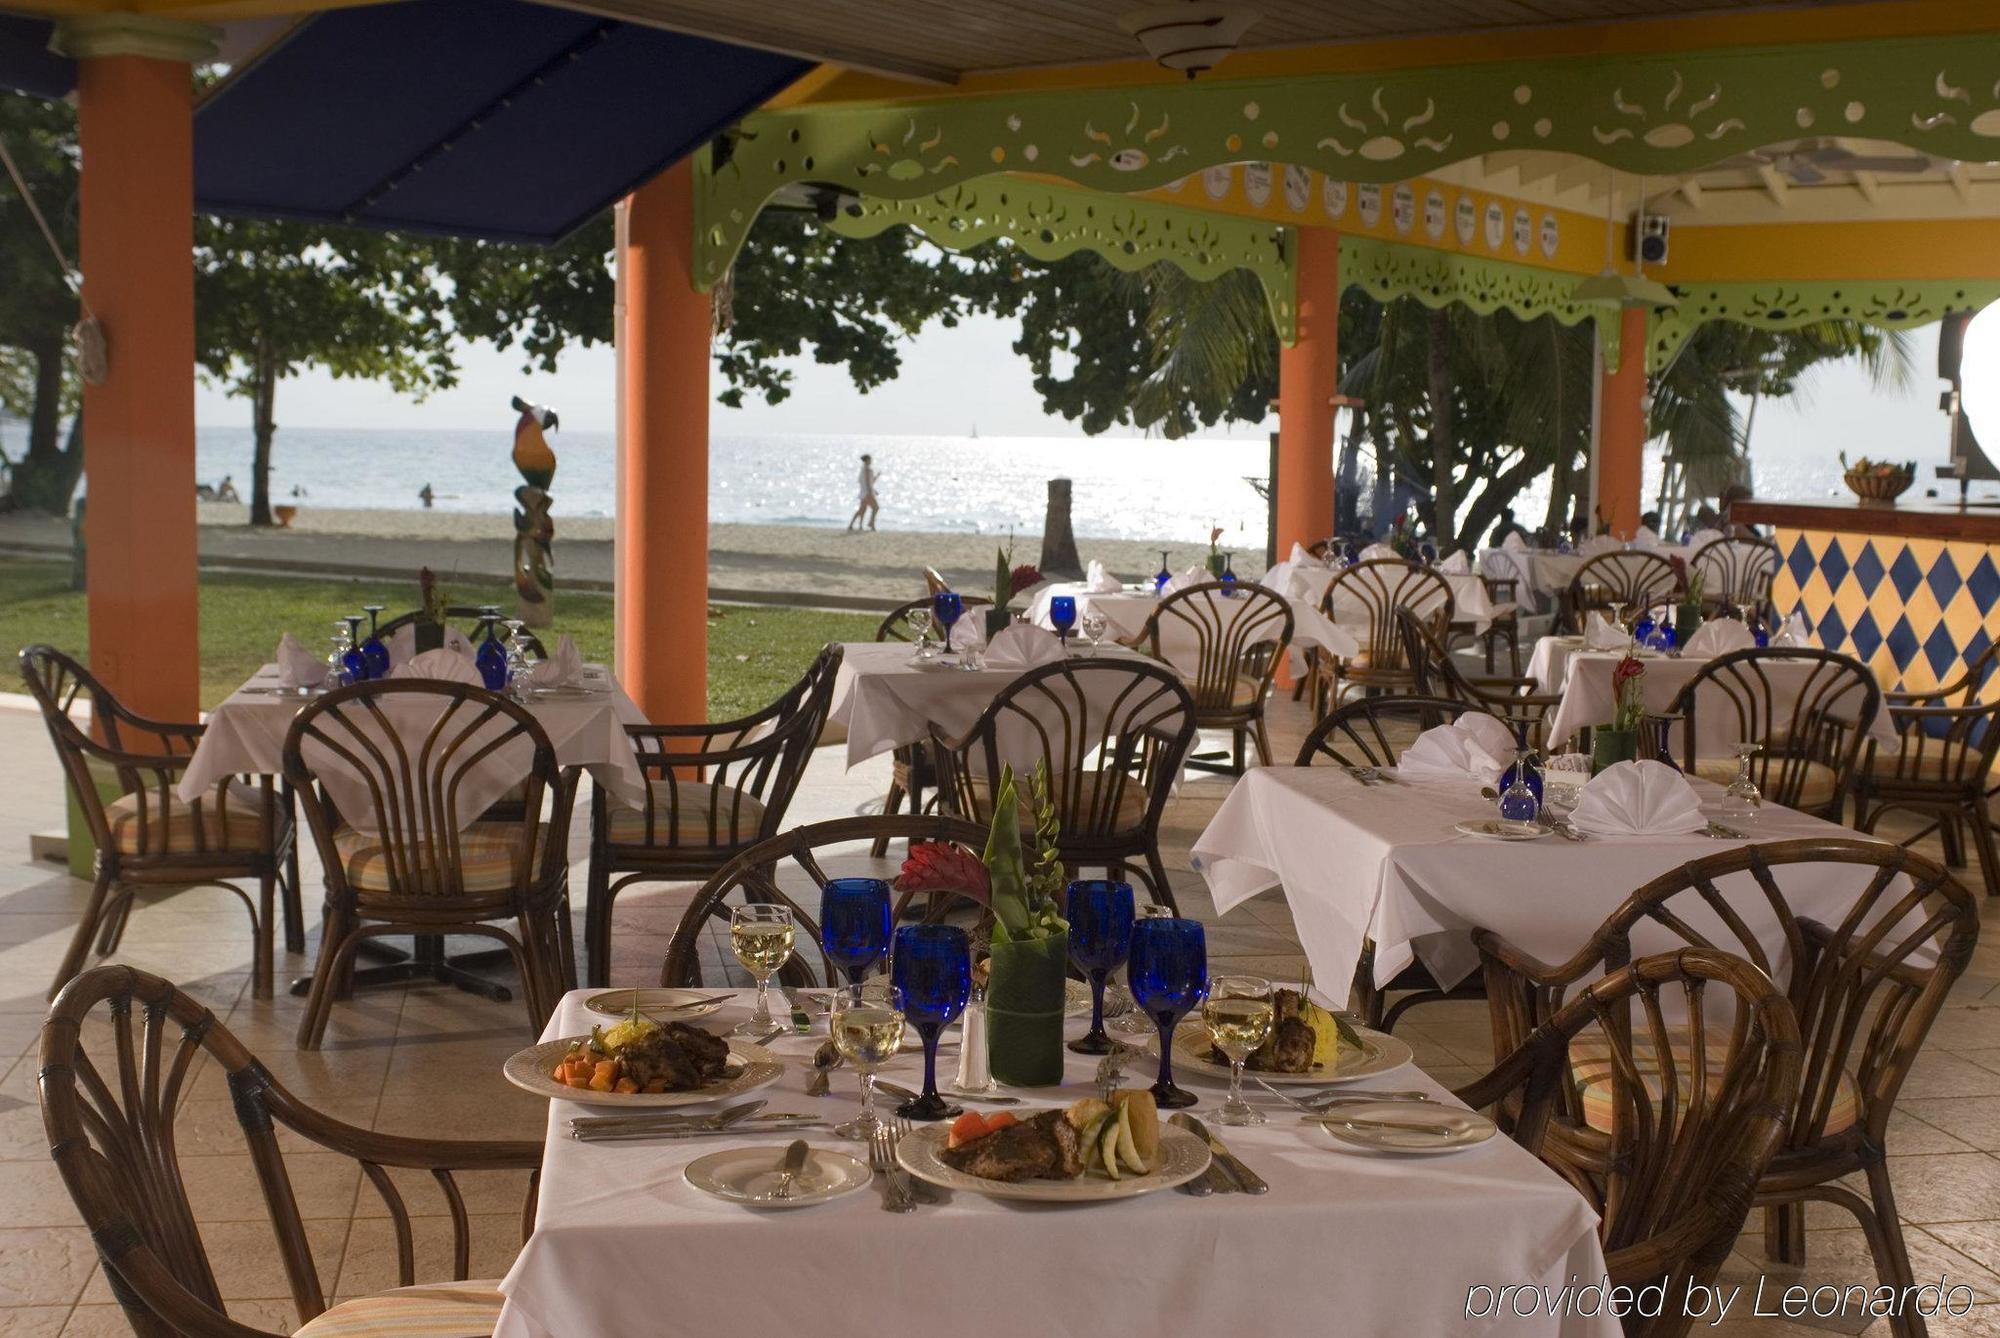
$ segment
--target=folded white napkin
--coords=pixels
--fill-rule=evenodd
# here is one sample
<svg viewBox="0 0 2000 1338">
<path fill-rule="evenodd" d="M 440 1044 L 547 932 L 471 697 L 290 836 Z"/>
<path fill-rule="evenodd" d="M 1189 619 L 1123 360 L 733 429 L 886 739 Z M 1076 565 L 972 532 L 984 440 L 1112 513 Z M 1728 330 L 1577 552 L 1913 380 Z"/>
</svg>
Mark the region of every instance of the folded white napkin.
<svg viewBox="0 0 2000 1338">
<path fill-rule="evenodd" d="M 1629 648 L 1632 638 L 1626 630 L 1614 624 L 1603 613 L 1592 611 L 1588 617 L 1584 634 L 1584 649 L 1596 651 L 1620 651 Z"/>
<path fill-rule="evenodd" d="M 1660 535 L 1650 527 L 1641 525 L 1635 532 L 1633 538 L 1633 543 L 1637 548 L 1650 549 L 1659 545 L 1661 541 Z"/>
<path fill-rule="evenodd" d="M 1528 544 L 1525 538 L 1517 531 L 1511 531 L 1504 538 L 1500 548 L 1509 553 L 1518 553 L 1527 551 Z"/>
<path fill-rule="evenodd" d="M 1706 544 L 1714 541 L 1723 537 L 1720 531 L 1712 529 L 1700 529 L 1692 532 L 1687 546 L 1691 550 L 1698 550 Z"/>
<path fill-rule="evenodd" d="M 392 668 L 401 666 L 415 654 L 415 627 L 411 624 L 405 624 L 393 631 L 385 644 L 390 656 Z M 475 650 L 468 637 L 456 628 L 448 626 L 444 629 L 443 648 L 460 654 L 469 661 L 473 661 Z"/>
<path fill-rule="evenodd" d="M 1372 543 L 1361 550 L 1359 556 L 1360 561 L 1368 561 L 1386 559 L 1396 559 L 1401 557 L 1392 547 L 1385 543 Z"/>
<path fill-rule="evenodd" d="M 1452 723 L 1425 731 L 1406 749 L 1397 765 L 1397 773 L 1415 778 L 1470 778 L 1483 785 L 1493 783 L 1512 761 L 1516 747 L 1507 727 L 1494 717 L 1470 711 Z"/>
<path fill-rule="evenodd" d="M 392 671 L 392 677 L 432 679 L 484 687 L 484 680 L 473 662 L 450 648 L 446 647 L 420 652 Z"/>
<path fill-rule="evenodd" d="M 570 635 L 563 634 L 552 652 L 546 659 L 528 669 L 528 678 L 532 686 L 539 688 L 556 688 L 572 685 L 581 679 L 584 660 Z"/>
<path fill-rule="evenodd" d="M 1586 833 L 1604 836 L 1633 836 L 1687 833 L 1702 830 L 1706 825 L 1696 793 L 1681 772 L 1656 760 L 1617 762 L 1586 783 L 1570 819 L 1573 826 Z"/>
<path fill-rule="evenodd" d="M 1107 571 L 1101 561 L 1093 559 L 1088 563 L 1084 585 L 1085 591 L 1091 593 L 1109 593 L 1118 591 L 1122 585 L 1118 578 Z"/>
<path fill-rule="evenodd" d="M 1700 658 L 1713 657 L 1754 645 L 1754 636 L 1742 620 L 1730 617 L 1718 617 L 1704 620 L 1681 649 L 1684 656 Z"/>
<path fill-rule="evenodd" d="M 996 669 L 1029 669 L 1063 660 L 1064 654 L 1061 643 L 1053 633 L 1028 624 L 1015 624 L 1002 631 L 992 639 L 985 652 L 986 667 Z"/>
<path fill-rule="evenodd" d="M 1316 561 L 1309 553 L 1304 546 L 1295 541 L 1291 546 L 1290 552 L 1286 560 L 1293 565 L 1307 564 Z"/>
<path fill-rule="evenodd" d="M 1204 566 L 1190 566 L 1171 578 L 1161 592 L 1163 596 L 1174 594 L 1200 584 L 1211 582 L 1215 579 Z"/>
<path fill-rule="evenodd" d="M 1775 635 L 1770 638 L 1772 644 L 1789 647 L 1808 647 L 1811 643 L 1811 633 L 1801 612 L 1794 611 L 1783 623 Z"/>
<path fill-rule="evenodd" d="M 1584 557 L 1594 557 L 1604 553 L 1623 551 L 1624 543 L 1612 535 L 1595 535 L 1586 539 L 1578 550 Z"/>
<path fill-rule="evenodd" d="M 290 632 L 283 635 L 277 648 L 275 658 L 281 683 L 284 687 L 294 689 L 316 687 L 326 679 L 329 667 L 323 658 L 313 655 Z"/>
<path fill-rule="evenodd" d="M 1438 571 L 1448 575 L 1470 575 L 1472 570 L 1470 556 L 1462 550 L 1456 550 L 1441 559 L 1438 564 Z"/>
</svg>

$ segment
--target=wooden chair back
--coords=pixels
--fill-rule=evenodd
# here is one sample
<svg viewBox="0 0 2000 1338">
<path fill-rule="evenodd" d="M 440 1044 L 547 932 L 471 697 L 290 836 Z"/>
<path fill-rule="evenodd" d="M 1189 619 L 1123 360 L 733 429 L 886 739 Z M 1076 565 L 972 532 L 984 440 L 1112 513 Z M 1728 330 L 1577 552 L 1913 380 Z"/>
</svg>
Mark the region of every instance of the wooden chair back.
<svg viewBox="0 0 2000 1338">
<path fill-rule="evenodd" d="M 1402 752 L 1424 731 L 1452 722 L 1464 713 L 1481 709 L 1473 704 L 1440 696 L 1417 695 L 1361 697 L 1336 708 L 1319 721 L 1305 739 L 1293 765 L 1306 768 L 1324 760 L 1338 767 L 1372 766 L 1386 768 L 1395 766 Z"/>
<path fill-rule="evenodd" d="M 1863 740 L 1881 702 L 1881 690 L 1869 669 L 1848 655 L 1812 648 L 1750 647 L 1713 658 L 1682 686 L 1667 710 L 1683 717 L 1684 768 L 1695 767 L 1702 720 L 1720 718 L 1729 737 L 1762 746 L 1751 762 L 1751 774 L 1765 800 L 1789 807 L 1803 807 L 1809 785 L 1817 784 L 1816 767 L 1832 772 L 1832 799 L 1810 807 L 1835 812 L 1851 785 Z"/>
<path fill-rule="evenodd" d="M 503 695 L 469 685 L 430 679 L 386 679 L 354 684 L 312 700 L 295 716 L 282 749 L 283 774 L 297 791 L 323 860 L 329 896 L 340 904 L 407 905 L 476 914 L 484 908 L 515 906 L 526 888 L 559 889 L 566 879 L 568 830 L 575 777 L 564 778 L 547 735 L 529 711 Z M 505 766 L 520 778 L 519 813 L 505 822 L 516 829 L 507 890 L 477 893 L 466 888 L 463 834 L 509 786 L 467 784 L 473 773 L 485 766 Z M 382 872 L 389 891 L 356 893 L 337 836 L 352 827 L 371 832 L 380 839 Z M 546 820 L 543 800 L 552 794 L 556 800 Z M 345 811 L 333 799 L 335 791 L 347 797 Z"/>
<path fill-rule="evenodd" d="M 1688 561 L 1689 576 L 1702 575 L 1704 583 L 1704 604 L 1710 608 L 1744 610 L 1746 617 L 1760 616 L 1770 609 L 1773 582 L 1781 559 L 1776 545 L 1770 540 L 1722 537 L 1700 546 Z"/>
<path fill-rule="evenodd" d="M 1198 710 L 1209 714 L 1246 714 L 1260 706 L 1293 635 L 1294 621 L 1289 604 L 1281 594 L 1260 585 L 1241 582 L 1230 588 L 1219 582 L 1203 582 L 1181 589 L 1161 600 L 1140 634 L 1151 656 L 1178 671 Z"/>
<path fill-rule="evenodd" d="M 818 891 L 830 879 L 824 865 L 837 847 L 852 847 L 865 858 L 869 845 L 877 840 L 955 843 L 967 857 L 976 860 L 984 847 L 988 831 L 963 819 L 941 815 L 897 815 L 843 818 L 798 827 L 747 848 L 711 877 L 696 893 L 673 933 L 662 967 L 661 985 L 673 988 L 697 988 L 705 985 L 700 946 L 717 921 L 726 931 L 735 904 L 773 904 L 788 907 L 795 923 L 794 954 L 780 971 L 778 979 L 789 986 L 835 984 L 838 976 L 821 951 L 816 912 Z M 868 859 L 868 875 L 895 881 L 898 868 L 884 861 Z M 782 885 L 788 869 L 812 908 L 805 905 Z"/>
<path fill-rule="evenodd" d="M 953 738 L 932 725 L 932 743 L 944 808 L 984 826 L 991 821 L 1003 763 L 1011 759 L 1022 796 L 1037 765 L 1046 767 L 1056 819 L 1065 847 L 1156 830 L 1197 730 L 1195 700 L 1170 668 L 1123 658 L 1069 659 L 1029 670 L 1002 688 L 966 733 Z"/>
<path fill-rule="evenodd" d="M 1609 608 L 1614 603 L 1636 610 L 1682 589 L 1682 579 L 1669 559 L 1657 553 L 1643 550 L 1619 550 L 1591 556 L 1581 565 L 1567 589 L 1564 611 L 1573 627 L 1581 630 L 1587 611 Z"/>
<path fill-rule="evenodd" d="M 1367 651 L 1367 665 L 1370 675 L 1410 670 L 1401 629 L 1401 615 L 1408 612 L 1442 641 L 1455 615 L 1455 600 L 1448 582 L 1437 570 L 1397 558 L 1378 558 L 1358 562 L 1337 572 L 1321 598 L 1320 610 L 1333 622 L 1359 628 Z"/>
<path fill-rule="evenodd" d="M 1692 947 L 1631 961 L 1583 990 L 1524 1034 L 1491 1073 L 1456 1094 L 1475 1108 L 1492 1106 L 1504 1130 L 1526 1149 L 1544 1158 L 1594 1205 L 1611 1281 L 1634 1286 L 1664 1283 L 1668 1303 L 1657 1317 L 1626 1324 L 1627 1335 L 1684 1335 L 1695 1321 L 1677 1303 L 1690 1283 L 1709 1284 L 1728 1255 L 1799 1099 L 1802 1067 L 1800 1028 L 1790 1004 L 1761 971 L 1727 953 Z M 1602 1038 L 1609 1072 L 1608 1150 L 1588 1165 L 1569 1155 L 1548 1155 L 1572 1092 L 1571 1045 L 1587 1029 Z"/>
<path fill-rule="evenodd" d="M 1785 1129 L 1784 1149 L 1805 1148 L 1823 1139 L 1844 1079 L 1851 1080 L 1863 1106 L 1852 1127 L 1879 1149 L 1900 1087 L 1950 989 L 1969 962 L 1979 935 L 1976 897 L 1939 865 L 1899 846 L 1865 839 L 1813 838 L 1734 847 L 1668 872 L 1632 893 L 1569 961 L 1551 967 L 1532 962 L 1485 930 L 1474 934 L 1485 963 L 1497 1047 L 1516 1045 L 1560 1010 L 1566 991 L 1587 976 L 1632 964 L 1637 934 L 1742 957 L 1775 983 L 1792 1008 L 1805 1046 L 1799 1101 Z M 1833 922 L 1804 914 L 1786 886 L 1844 876 L 1860 886 L 1846 910 Z M 1718 885 L 1732 879 L 1728 895 Z"/>
<path fill-rule="evenodd" d="M 396 1226 L 399 1285 L 415 1284 L 413 1218 L 400 1186 L 416 1183 L 389 1170 L 424 1172 L 436 1181 L 451 1225 L 454 1279 L 468 1277 L 471 1239 L 458 1172 L 484 1170 L 538 1171 L 543 1149 L 538 1141 L 468 1143 L 398 1137 L 345 1125 L 300 1102 L 203 1006 L 160 977 L 121 966 L 101 966 L 78 975 L 58 994 L 41 1034 L 39 1089 L 51 1154 L 97 1250 L 113 1294 L 139 1338 L 251 1338 L 264 1332 L 231 1320 L 190 1203 L 177 1151 L 177 1125 L 221 1103 L 183 1101 L 204 1056 L 222 1078 L 240 1145 L 254 1168 L 279 1257 L 301 1324 L 325 1310 L 332 1280 L 317 1273 L 305 1223 L 285 1165 L 283 1128 L 313 1146 L 355 1159 Z M 532 1178 L 522 1224 L 524 1240 L 535 1214 Z"/>
<path fill-rule="evenodd" d="M 1530 745 L 1540 749 L 1555 741 L 1547 740 L 1547 722 L 1561 704 L 1561 695 L 1536 693 L 1534 679 L 1505 677 L 1473 679 L 1464 674 L 1440 637 L 1423 621 L 1404 611 L 1399 617 L 1399 630 L 1417 694 L 1458 701 L 1501 719 L 1517 737 L 1525 727 Z"/>
</svg>

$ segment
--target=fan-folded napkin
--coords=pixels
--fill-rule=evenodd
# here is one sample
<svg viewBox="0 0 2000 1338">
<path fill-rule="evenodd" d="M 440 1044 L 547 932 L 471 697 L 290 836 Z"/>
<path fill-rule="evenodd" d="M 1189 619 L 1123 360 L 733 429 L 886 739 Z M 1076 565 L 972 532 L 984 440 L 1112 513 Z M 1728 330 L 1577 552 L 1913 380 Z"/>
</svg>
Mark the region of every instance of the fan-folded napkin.
<svg viewBox="0 0 2000 1338">
<path fill-rule="evenodd" d="M 483 677 L 472 661 L 450 648 L 446 647 L 418 653 L 392 671 L 392 677 L 439 680 L 483 687 Z"/>
<path fill-rule="evenodd" d="M 1510 763 L 1516 745 L 1507 727 L 1494 717 L 1470 711 L 1449 724 L 1425 731 L 1405 751 L 1396 768 L 1399 774 L 1415 778 L 1467 777 L 1491 785 Z"/>
<path fill-rule="evenodd" d="M 529 668 L 527 676 L 531 685 L 540 688 L 557 688 L 572 685 L 581 679 L 583 667 L 583 659 L 571 636 L 566 633 L 560 637 L 552 655 Z"/>
<path fill-rule="evenodd" d="M 1754 635 L 1741 620 L 1730 617 L 1719 617 L 1703 621 L 1682 649 L 1684 657 L 1710 658 L 1754 645 Z"/>
<path fill-rule="evenodd" d="M 1529 546 L 1523 535 L 1518 531 L 1510 531 L 1504 538 L 1501 545 L 1502 550 L 1509 553 L 1519 553 L 1527 551 Z"/>
<path fill-rule="evenodd" d="M 1617 762 L 1594 777 L 1584 787 L 1569 822 L 1579 831 L 1600 836 L 1633 836 L 1689 833 L 1702 830 L 1706 825 L 1696 793 L 1681 772 L 1656 760 Z"/>
<path fill-rule="evenodd" d="M 392 667 L 398 667 L 406 663 L 416 654 L 414 624 L 405 624 L 392 632 L 386 643 Z M 443 632 L 443 648 L 458 653 L 470 662 L 474 659 L 475 653 L 474 647 L 464 633 L 455 628 L 447 626 Z"/>
<path fill-rule="evenodd" d="M 1108 572 L 1101 561 L 1093 559 L 1088 563 L 1084 585 L 1085 591 L 1091 593 L 1110 593 L 1118 591 L 1121 587 L 1119 579 Z"/>
<path fill-rule="evenodd" d="M 1635 532 L 1633 538 L 1634 545 L 1640 548 L 1650 549 L 1659 545 L 1661 541 L 1660 535 L 1650 527 L 1641 525 Z"/>
<path fill-rule="evenodd" d="M 994 637 L 985 652 L 986 667 L 990 669 L 1030 669 L 1062 660 L 1064 656 L 1062 645 L 1056 636 L 1041 628 L 1026 624 L 1015 624 L 1003 630 Z"/>
<path fill-rule="evenodd" d="M 302 645 L 293 634 L 286 632 L 277 647 L 275 658 L 281 683 L 284 687 L 294 689 L 314 687 L 322 683 L 328 675 L 328 665 L 322 658 L 315 656 Z"/>
<path fill-rule="evenodd" d="M 1707 544 L 1723 537 L 1720 531 L 1713 529 L 1702 529 L 1691 532 L 1687 546 L 1692 551 L 1697 551 Z"/>
<path fill-rule="evenodd" d="M 1611 535 L 1596 535 L 1585 540 L 1579 550 L 1582 556 L 1589 558 L 1612 552 L 1622 551 L 1624 546 L 1623 542 Z"/>
<path fill-rule="evenodd" d="M 1630 634 L 1612 622 L 1601 613 L 1591 612 L 1588 617 L 1584 634 L 1584 649 L 1594 651 L 1621 651 L 1629 648 L 1631 641 Z"/>
<path fill-rule="evenodd" d="M 1401 555 L 1386 543 L 1373 543 L 1361 549 L 1358 560 L 1365 561 L 1398 559 Z"/>
<path fill-rule="evenodd" d="M 1438 564 L 1438 571 L 1448 575 L 1470 575 L 1472 570 L 1470 556 L 1462 550 L 1457 550 L 1442 558 Z"/>
</svg>

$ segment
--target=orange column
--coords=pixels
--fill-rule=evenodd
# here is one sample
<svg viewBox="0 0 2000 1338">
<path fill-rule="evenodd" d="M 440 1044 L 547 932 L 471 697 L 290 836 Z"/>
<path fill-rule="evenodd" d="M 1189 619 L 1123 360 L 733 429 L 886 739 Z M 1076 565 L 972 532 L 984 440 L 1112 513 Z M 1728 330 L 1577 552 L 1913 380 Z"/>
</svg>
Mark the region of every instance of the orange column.
<svg viewBox="0 0 2000 1338">
<path fill-rule="evenodd" d="M 1628 537 L 1636 532 L 1642 508 L 1644 447 L 1649 435 L 1644 399 L 1646 390 L 1647 313 L 1643 307 L 1627 306 L 1620 311 L 1620 370 L 1602 373 L 1599 413 L 1599 443 L 1595 492 L 1598 511 L 1614 533 Z"/>
<path fill-rule="evenodd" d="M 1326 228 L 1298 228 L 1297 307 L 1297 342 L 1280 348 L 1279 387 L 1279 438 L 1275 548 L 1282 562 L 1294 542 L 1309 544 L 1332 534 L 1334 521 L 1334 398 L 1338 389 L 1337 343 L 1340 296 L 1338 233 Z"/>
<path fill-rule="evenodd" d="M 693 180 L 691 164 L 684 160 L 637 190 L 625 201 L 624 244 L 619 257 L 625 309 L 619 331 L 622 364 L 621 447 L 616 548 L 620 627 L 618 665 L 619 678 L 649 719 L 661 723 L 707 720 L 708 461 L 709 377 L 712 323 L 710 298 L 694 288 Z"/>
<path fill-rule="evenodd" d="M 198 710 L 199 670 L 195 485 L 192 125 L 191 62 L 213 51 L 209 28 L 113 15 L 63 24 L 55 46 L 79 60 L 78 102 L 81 173 L 79 258 L 86 302 L 103 327 L 108 346 L 108 378 L 83 392 L 89 648 L 92 669 L 132 708 L 157 718 L 193 720 Z"/>
</svg>

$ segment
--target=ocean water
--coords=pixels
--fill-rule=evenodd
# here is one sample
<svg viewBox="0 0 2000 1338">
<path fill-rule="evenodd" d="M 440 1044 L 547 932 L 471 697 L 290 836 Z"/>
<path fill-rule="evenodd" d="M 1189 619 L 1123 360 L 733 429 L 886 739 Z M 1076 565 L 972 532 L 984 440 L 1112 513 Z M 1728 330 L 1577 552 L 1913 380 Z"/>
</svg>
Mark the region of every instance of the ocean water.
<svg viewBox="0 0 2000 1338">
<path fill-rule="evenodd" d="M 1259 434 L 1175 441 L 1142 438 L 903 436 L 843 434 L 714 436 L 711 446 L 710 518 L 722 522 L 842 527 L 855 507 L 860 453 L 874 455 L 883 529 L 998 534 L 1039 532 L 1046 512 L 1046 479 L 1065 476 L 1073 481 L 1073 521 L 1078 534 L 1095 537 L 1203 541 L 1211 524 L 1223 527 L 1229 544 L 1262 544 L 1266 505 L 1249 482 L 1268 473 L 1269 446 Z M 519 479 L 512 467 L 510 431 L 282 429 L 274 447 L 273 495 L 282 502 L 298 487 L 313 505 L 331 508 L 418 509 L 418 493 L 428 482 L 442 511 L 505 513 Z M 553 434 L 559 465 L 553 491 L 559 516 L 609 516 L 614 509 L 614 458 L 611 434 L 574 431 Z M 1755 453 L 1755 485 L 1760 497 L 1807 499 L 1845 496 L 1834 451 L 1773 449 Z M 203 425 L 198 434 L 198 478 L 214 484 L 227 473 L 247 495 L 251 445 L 248 428 Z M 1546 507 L 1546 487 L 1537 483 L 1514 501 L 1516 513 L 1534 524 Z M 1656 453 L 1648 461 L 1646 497 L 1657 494 L 1661 464 Z"/>
</svg>

